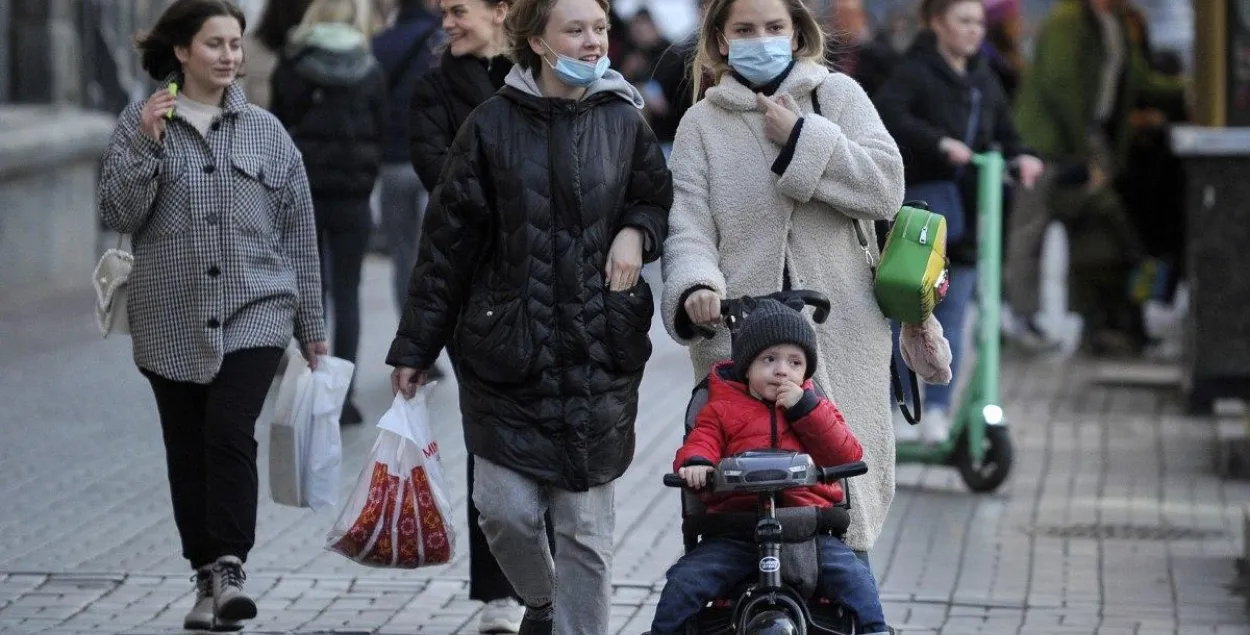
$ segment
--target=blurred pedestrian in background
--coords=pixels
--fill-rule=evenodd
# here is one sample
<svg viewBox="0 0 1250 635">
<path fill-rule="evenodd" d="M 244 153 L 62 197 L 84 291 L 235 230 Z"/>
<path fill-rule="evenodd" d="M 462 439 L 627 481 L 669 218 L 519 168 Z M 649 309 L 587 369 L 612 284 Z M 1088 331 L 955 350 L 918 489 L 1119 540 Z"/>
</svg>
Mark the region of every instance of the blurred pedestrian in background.
<svg viewBox="0 0 1250 635">
<path fill-rule="evenodd" d="M 314 201 L 322 266 L 322 281 L 332 312 L 333 336 L 331 354 L 355 363 L 360 335 L 360 285 L 363 263 L 373 226 L 369 202 L 379 171 L 387 111 L 383 73 L 370 51 L 368 38 L 357 27 L 358 20 L 356 0 L 313 0 L 300 25 L 290 33 L 272 80 L 272 112 L 287 128 L 303 156 Z M 359 424 L 364 420 L 353 399 L 354 379 L 342 408 L 341 423 Z"/>
</svg>

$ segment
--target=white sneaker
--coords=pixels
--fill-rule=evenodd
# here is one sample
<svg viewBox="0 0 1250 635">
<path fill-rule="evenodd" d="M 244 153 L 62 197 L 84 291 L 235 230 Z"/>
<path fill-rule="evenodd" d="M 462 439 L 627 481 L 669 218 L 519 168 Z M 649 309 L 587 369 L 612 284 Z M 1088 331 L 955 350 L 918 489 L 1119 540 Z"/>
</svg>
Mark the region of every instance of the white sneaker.
<svg viewBox="0 0 1250 635">
<path fill-rule="evenodd" d="M 503 598 L 488 602 L 482 612 L 479 628 L 479 633 L 488 634 L 518 633 L 525 611 L 525 607 L 512 598 Z"/>
<path fill-rule="evenodd" d="M 948 412 L 944 409 L 938 408 L 924 409 L 921 420 L 918 426 L 920 430 L 920 435 L 927 444 L 936 445 L 946 442 L 949 437 L 950 422 Z"/>
<path fill-rule="evenodd" d="M 892 411 L 893 424 L 896 442 L 902 443 L 920 441 L 920 436 L 919 425 L 911 425 L 906 419 L 896 405 Z"/>
</svg>

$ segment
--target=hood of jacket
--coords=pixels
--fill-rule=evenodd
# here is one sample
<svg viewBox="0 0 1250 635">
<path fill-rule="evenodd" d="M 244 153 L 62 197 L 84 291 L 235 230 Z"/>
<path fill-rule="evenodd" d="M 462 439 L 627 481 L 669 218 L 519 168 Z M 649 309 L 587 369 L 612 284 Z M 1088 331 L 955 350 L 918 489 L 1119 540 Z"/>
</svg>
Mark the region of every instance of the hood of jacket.
<svg viewBox="0 0 1250 635">
<path fill-rule="evenodd" d="M 593 96 L 602 99 L 606 97 L 615 97 L 630 103 L 637 109 L 642 109 L 645 103 L 640 92 L 616 70 L 608 69 L 602 78 L 590 85 L 581 101 L 588 102 Z M 519 66 L 514 66 L 505 79 L 505 86 L 513 88 L 521 94 L 541 100 L 549 99 L 542 94 L 532 70 L 523 69 Z"/>
<path fill-rule="evenodd" d="M 310 26 L 299 26 L 291 32 L 285 52 L 286 57 L 293 61 L 295 72 L 311 82 L 322 85 L 335 86 L 349 85 L 359 81 L 369 74 L 378 63 L 370 51 L 368 40 L 364 34 L 350 25 L 338 23 L 324 23 Z"/>
</svg>

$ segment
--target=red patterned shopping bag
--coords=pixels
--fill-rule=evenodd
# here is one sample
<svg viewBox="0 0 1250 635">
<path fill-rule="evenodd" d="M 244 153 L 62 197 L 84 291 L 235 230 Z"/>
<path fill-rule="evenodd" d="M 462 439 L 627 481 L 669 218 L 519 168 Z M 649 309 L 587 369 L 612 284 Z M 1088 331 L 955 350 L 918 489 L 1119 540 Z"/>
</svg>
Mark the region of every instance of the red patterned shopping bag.
<svg viewBox="0 0 1250 635">
<path fill-rule="evenodd" d="M 430 426 L 426 390 L 421 388 L 412 400 L 397 394 L 391 407 L 378 424 L 380 432 L 372 450 L 370 462 L 363 469 L 352 493 L 327 537 L 326 548 L 367 566 L 402 568 L 413 568 L 445 564 L 454 556 L 454 536 L 450 516 L 450 501 L 444 481 L 437 443 L 433 438 Z"/>
</svg>

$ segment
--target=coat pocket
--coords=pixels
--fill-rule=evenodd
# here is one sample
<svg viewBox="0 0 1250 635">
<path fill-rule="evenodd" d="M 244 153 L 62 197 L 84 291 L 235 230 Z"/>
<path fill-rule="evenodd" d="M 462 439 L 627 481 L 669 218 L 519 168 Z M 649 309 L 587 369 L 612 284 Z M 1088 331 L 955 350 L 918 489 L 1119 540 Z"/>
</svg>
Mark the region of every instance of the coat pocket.
<svg viewBox="0 0 1250 635">
<path fill-rule="evenodd" d="M 489 298 L 474 298 L 469 302 L 461 316 L 456 335 L 456 349 L 457 363 L 467 368 L 472 374 L 485 381 L 496 384 L 514 384 L 529 378 L 535 355 L 532 337 L 529 328 L 524 298 L 517 298 L 495 303 Z"/>
<path fill-rule="evenodd" d="M 165 157 L 161 162 L 158 174 L 158 194 L 151 214 L 146 224 L 140 232 L 146 240 L 185 233 L 190 227 L 191 218 L 190 191 L 185 157 L 173 155 Z"/>
<path fill-rule="evenodd" d="M 280 206 L 283 186 L 283 180 L 277 172 L 267 165 L 263 157 L 256 155 L 236 155 L 231 158 L 233 171 L 232 178 L 234 200 L 233 210 L 235 226 L 243 232 L 270 236 L 275 232 L 273 218 Z"/>
<path fill-rule="evenodd" d="M 645 280 L 640 279 L 633 289 L 626 291 L 605 291 L 606 342 L 614 370 L 624 373 L 633 373 L 641 370 L 652 354 L 652 344 L 648 335 L 654 313 L 654 302 L 651 288 Z"/>
</svg>

